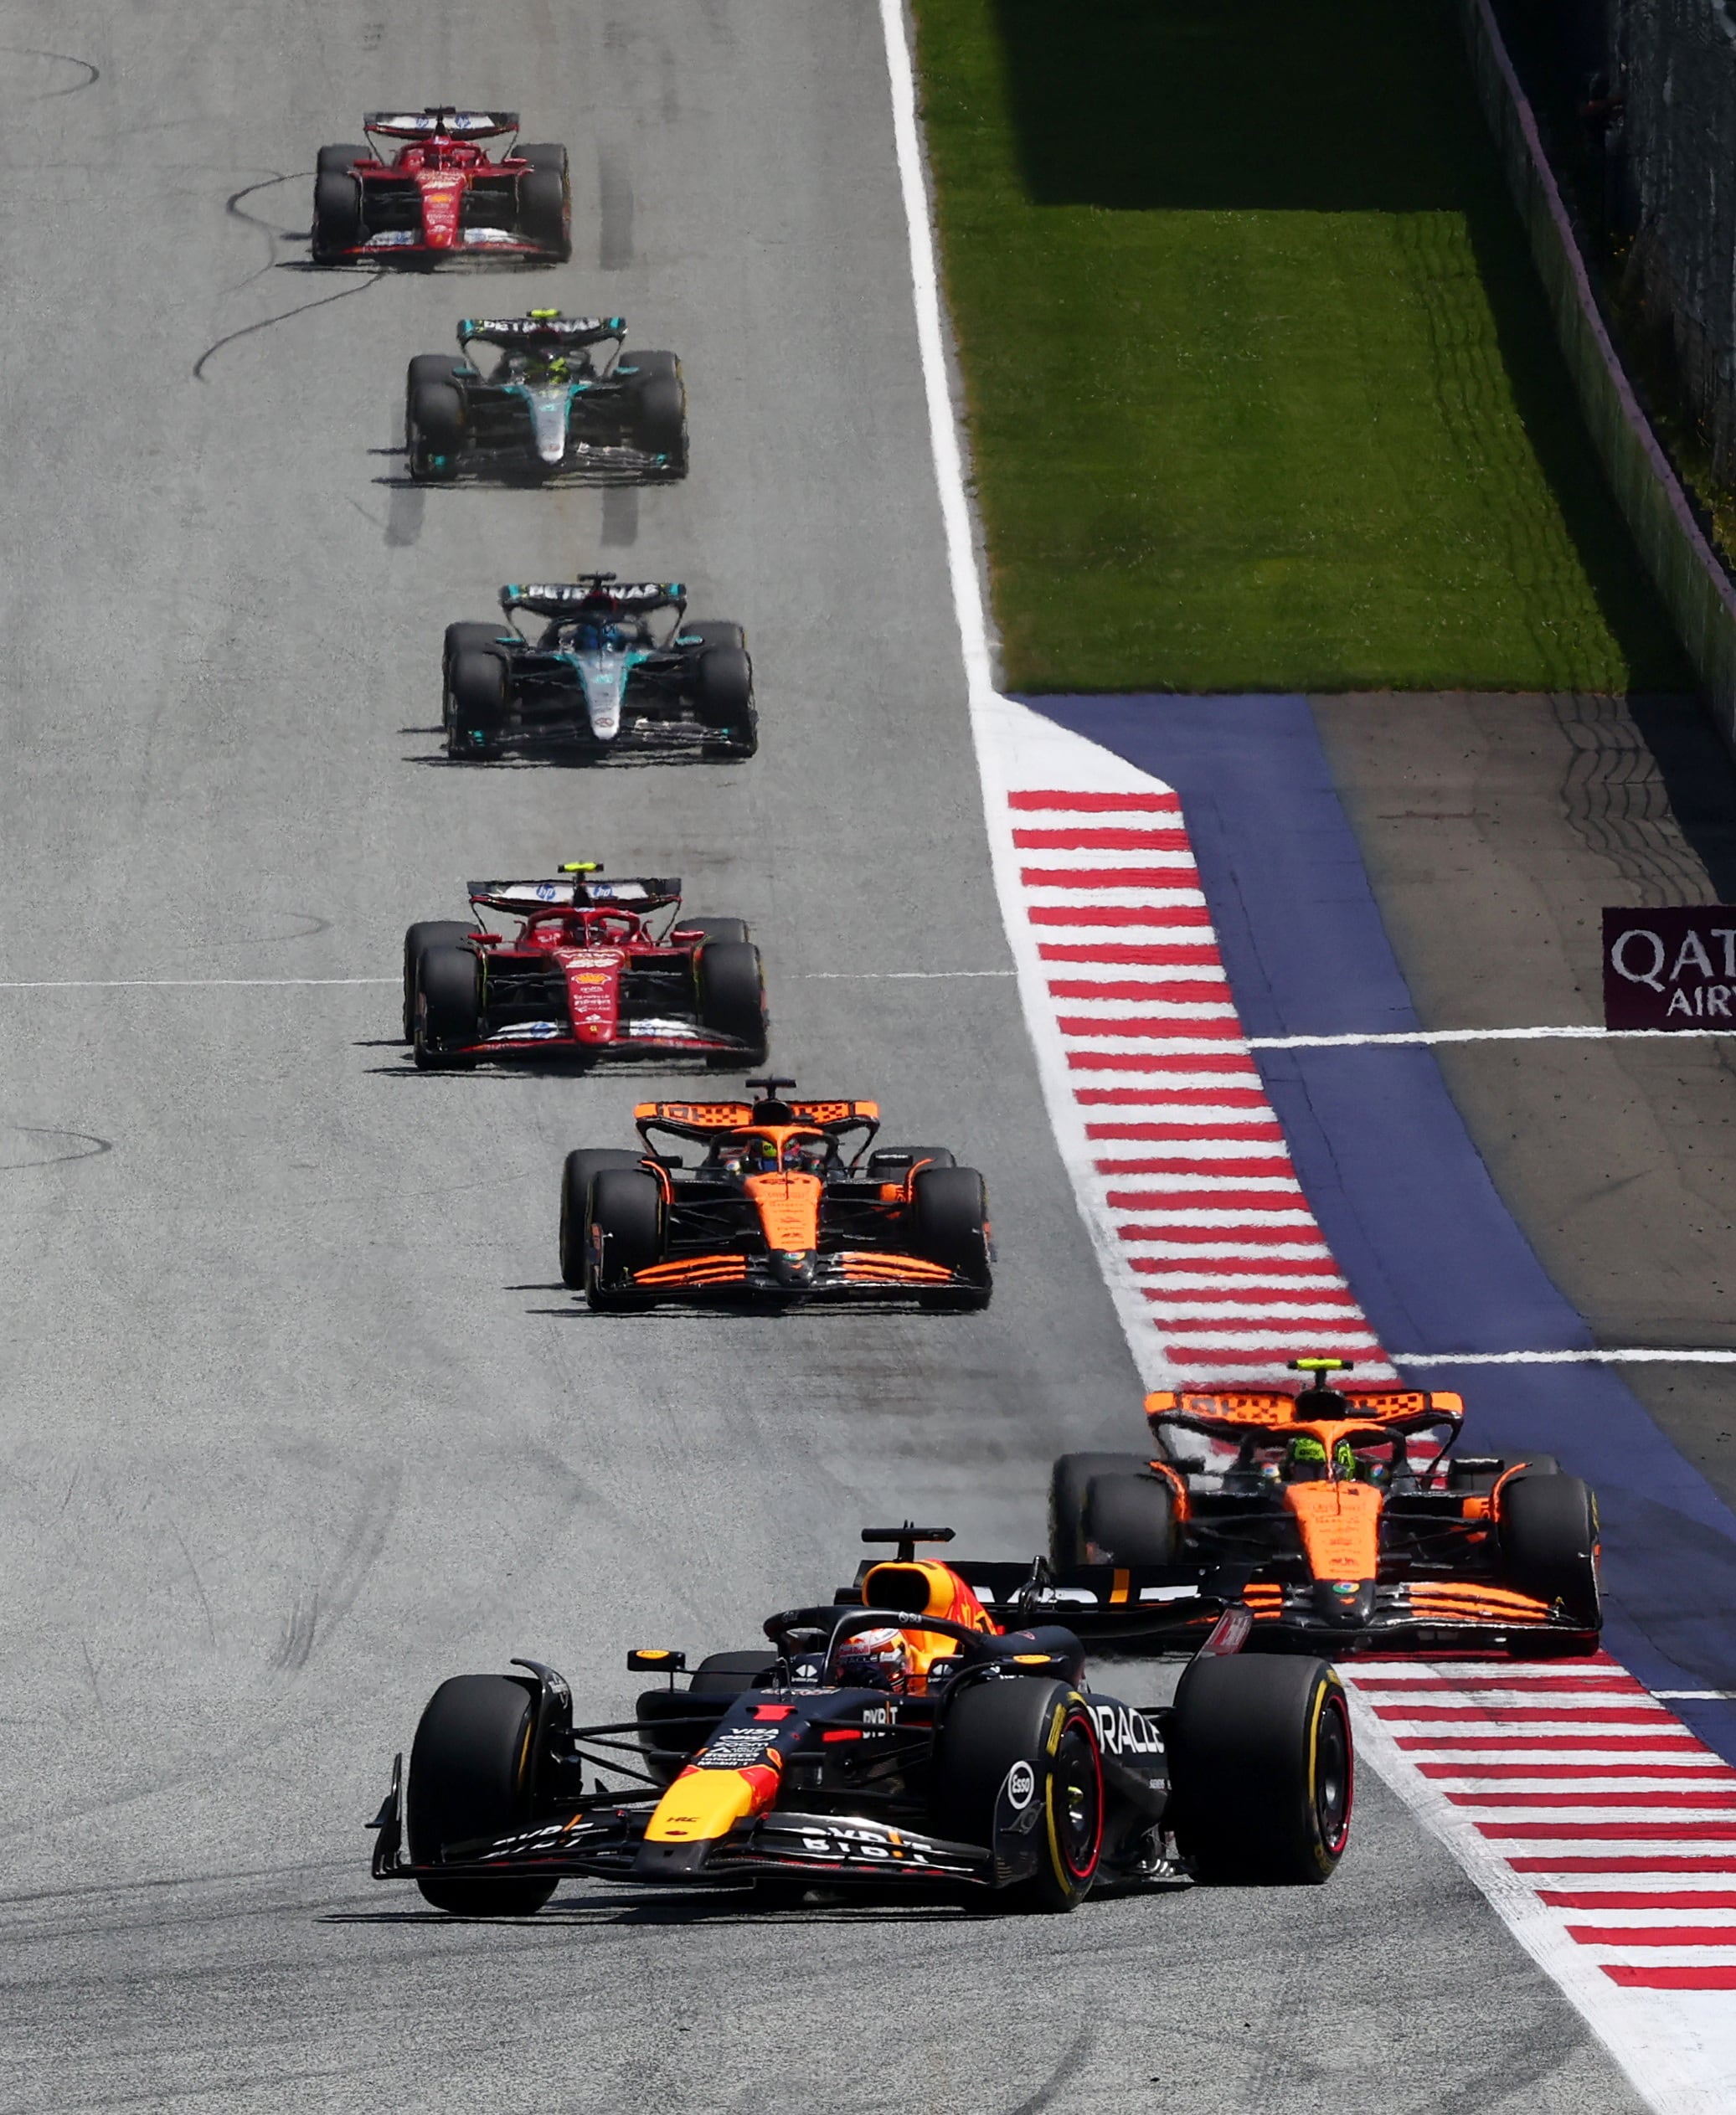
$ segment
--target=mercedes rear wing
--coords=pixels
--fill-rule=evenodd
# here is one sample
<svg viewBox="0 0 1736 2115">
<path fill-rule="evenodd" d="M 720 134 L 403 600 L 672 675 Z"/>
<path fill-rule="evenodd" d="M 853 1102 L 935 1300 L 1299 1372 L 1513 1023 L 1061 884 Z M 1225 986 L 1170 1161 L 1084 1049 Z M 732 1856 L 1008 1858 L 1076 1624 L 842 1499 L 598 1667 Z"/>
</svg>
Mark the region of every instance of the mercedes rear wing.
<svg viewBox="0 0 1736 2115">
<path fill-rule="evenodd" d="M 499 589 L 499 604 L 503 611 L 522 610 L 551 619 L 570 615 L 605 596 L 611 606 L 610 614 L 632 615 L 648 615 L 662 609 L 686 610 L 685 584 L 678 582 L 616 583 L 612 575 L 603 575 L 585 583 L 507 584 Z"/>
<path fill-rule="evenodd" d="M 466 317 L 457 326 L 457 337 L 461 347 L 476 341 L 504 347 L 529 344 L 590 344 L 606 339 L 621 339 L 626 332 L 624 317 L 571 317 L 557 315 L 541 316 L 530 315 L 510 317 Z"/>
</svg>

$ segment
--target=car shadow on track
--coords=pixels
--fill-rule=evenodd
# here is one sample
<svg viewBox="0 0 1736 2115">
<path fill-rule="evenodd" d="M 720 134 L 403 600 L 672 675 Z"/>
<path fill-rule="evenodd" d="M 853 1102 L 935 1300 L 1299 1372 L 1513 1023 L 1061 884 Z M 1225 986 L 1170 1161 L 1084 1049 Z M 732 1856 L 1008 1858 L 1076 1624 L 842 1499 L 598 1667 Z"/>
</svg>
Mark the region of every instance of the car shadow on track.
<svg viewBox="0 0 1736 2115">
<path fill-rule="evenodd" d="M 693 1927 L 726 1922 L 730 1926 L 775 1927 L 790 1924 L 853 1924 L 863 1921 L 981 1922 L 995 1917 L 992 1908 L 966 1900 L 911 1899 L 837 1893 L 806 1904 L 767 1907 L 733 1891 L 711 1896 L 624 1901 L 616 1894 L 559 1898 L 531 1918 L 461 1917 L 433 1909 L 329 1912 L 316 1917 L 316 1923 L 442 1927 L 582 1928 L 595 1927 Z"/>
</svg>

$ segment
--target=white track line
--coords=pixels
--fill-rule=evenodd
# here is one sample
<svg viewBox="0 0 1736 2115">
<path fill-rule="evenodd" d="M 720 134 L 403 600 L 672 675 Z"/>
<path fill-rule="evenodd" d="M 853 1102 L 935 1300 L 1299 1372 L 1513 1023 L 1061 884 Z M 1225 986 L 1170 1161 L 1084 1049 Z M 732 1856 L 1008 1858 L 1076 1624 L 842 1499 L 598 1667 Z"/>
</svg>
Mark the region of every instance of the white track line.
<svg viewBox="0 0 1736 2115">
<path fill-rule="evenodd" d="M 368 986 L 400 984 L 401 978 L 395 976 L 352 976 L 348 977 L 300 977 L 183 979 L 74 980 L 0 981 L 0 991 L 75 990 L 157 990 L 230 988 L 280 988 L 305 986 Z"/>
<path fill-rule="evenodd" d="M 1730 1028 L 1613 1029 L 1594 1025 L 1561 1025 L 1248 1038 L 1246 1047 L 1254 1050 L 1316 1049 L 1440 1045 L 1486 1042 L 1557 1039 L 1594 1040 L 1707 1038 L 1727 1038 L 1736 1034 L 1736 1022 Z"/>
<path fill-rule="evenodd" d="M 1393 1363 L 1402 1367 L 1466 1365 L 1492 1366 L 1622 1363 L 1736 1363 L 1736 1349 L 1635 1347 L 1580 1350 L 1528 1351 L 1496 1353 L 1477 1352 L 1390 1353 Z"/>
<path fill-rule="evenodd" d="M 879 0 L 897 155 L 909 247 L 913 296 L 940 502 L 996 883 L 1048 1112 L 1136 1366 L 1151 1386 L 1170 1378 L 1139 1279 L 1106 1214 L 1092 1207 L 1099 1154 L 1135 1159 L 1172 1154 L 1187 1126 L 1186 1104 L 1176 1100 L 1158 1116 L 1103 1123 L 1090 1140 L 1051 1002 L 1048 979 L 1064 973 L 1038 953 L 1040 931 L 1020 883 L 1033 857 L 1013 849 L 1005 761 L 1022 746 L 1026 786 L 1127 785 L 1133 774 L 1099 749 L 1101 780 L 1063 769 L 1090 747 L 996 692 L 959 440 L 949 391 L 935 260 L 904 0 Z M 1527 1876 L 1559 1859 L 1563 1876 L 1584 1869 L 1585 1845 L 1604 1842 L 1581 1811 L 1562 1819 L 1565 1847 L 1533 1842 L 1454 1800 L 1389 1727 L 1367 1691 L 1357 1701 L 1365 1756 L 1429 1829 L 1445 1840 L 1497 1912 L 1582 2014 L 1650 2106 L 1663 2115 L 1710 2115 L 1731 2105 L 1736 2081 L 1728 1997 L 1717 1986 L 1736 1974 L 1736 1944 L 1692 1945 L 1678 1953 L 1636 1937 L 1632 1922 L 1610 1943 L 1607 1904 L 1572 1905 L 1572 1896 L 1594 1892 L 1575 1881 L 1549 1889 Z M 1632 1705 L 1646 1750 L 1620 1750 L 1655 1762 L 1678 1757 L 1692 1737 L 1641 1692 Z M 1547 1750 L 1513 1750 L 1558 1761 L 1593 1735 L 1604 1742 L 1622 1738 L 1616 1721 L 1600 1727 L 1581 1714 Z M 1652 1836 L 1636 1842 L 1630 1865 L 1655 1875 L 1723 1861 L 1658 1855 Z M 1635 1986 L 1658 1975 L 1658 1957 L 1713 1988 L 1689 1990 Z M 1450 1721 L 1426 1721 L 1428 1744 L 1439 1757 L 1457 1756 Z M 1165 953 L 1180 960 L 1187 913 L 1168 910 Z M 1274 1155 L 1285 1150 L 1275 1124 L 1251 1112 L 1264 1094 L 1224 1105 L 1268 1126 Z M 1100 939 L 1127 913 L 1095 910 L 1069 922 L 1095 924 Z M 1465 1726 L 1481 1747 L 1496 1717 L 1478 1708 Z M 1177 1256 L 1175 1274 L 1196 1279 L 1204 1254 Z M 1522 1669 L 1552 1701 L 1546 1668 Z M 1731 1817 L 1728 1872 L 1736 1877 L 1736 1816 Z M 1045 913 L 1051 942 L 1066 913 Z M 1522 1740 L 1532 1721 L 1507 1717 Z M 1516 1670 L 1503 1666 L 1490 1678 L 1507 1684 Z M 1211 938 L 1204 917 L 1196 912 L 1200 942 Z M 1309 1270 L 1332 1271 L 1325 1253 Z M 1715 1910 L 1680 1912 L 1685 1922 Z"/>
</svg>

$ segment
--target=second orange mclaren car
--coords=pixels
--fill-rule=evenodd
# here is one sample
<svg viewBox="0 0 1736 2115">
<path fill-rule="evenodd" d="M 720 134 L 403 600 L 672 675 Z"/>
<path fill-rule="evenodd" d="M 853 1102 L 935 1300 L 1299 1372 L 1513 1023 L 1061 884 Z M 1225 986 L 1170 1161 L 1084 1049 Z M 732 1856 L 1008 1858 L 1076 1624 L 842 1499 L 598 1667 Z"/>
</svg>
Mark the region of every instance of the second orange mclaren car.
<svg viewBox="0 0 1736 2115">
<path fill-rule="evenodd" d="M 1257 1647 L 1328 1651 L 1502 1651 L 1523 1657 L 1593 1652 L 1601 1625 L 1595 1495 L 1549 1456 L 1489 1458 L 1456 1452 L 1464 1407 L 1457 1394 L 1336 1384 L 1345 1362 L 1321 1357 L 1291 1361 L 1306 1377 L 1299 1389 L 1229 1389 L 1154 1393 L 1146 1398 L 1153 1457 L 1069 1454 L 1056 1462 L 1051 1490 L 1051 1552 L 1058 1567 L 1110 1564 L 1146 1583 L 1170 1578 L 1178 1618 L 1194 1595 L 1201 1624 L 1239 1600 L 1254 1616 Z"/>
<path fill-rule="evenodd" d="M 787 1100 L 794 1080 L 766 1078 L 747 1082 L 752 1102 L 652 1102 L 635 1111 L 643 1149 L 584 1149 L 569 1154 L 564 1169 L 560 1219 L 562 1279 L 599 1310 L 624 1311 L 672 1300 L 912 1300 L 924 1307 L 974 1312 L 987 1307 L 992 1295 L 992 1245 L 983 1178 L 940 1146 L 872 1147 L 880 1124 L 878 1105 L 867 1100 Z M 696 1164 L 652 1146 L 656 1135 L 700 1147 Z"/>
</svg>

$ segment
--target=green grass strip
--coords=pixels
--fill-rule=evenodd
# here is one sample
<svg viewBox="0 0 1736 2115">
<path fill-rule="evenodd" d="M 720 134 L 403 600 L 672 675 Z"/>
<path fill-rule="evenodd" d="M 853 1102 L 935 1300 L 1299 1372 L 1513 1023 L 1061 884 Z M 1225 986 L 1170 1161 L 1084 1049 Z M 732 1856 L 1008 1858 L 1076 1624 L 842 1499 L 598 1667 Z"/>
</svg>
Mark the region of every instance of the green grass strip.
<svg viewBox="0 0 1736 2115">
<path fill-rule="evenodd" d="M 915 0 L 925 119 L 1007 683 L 1021 690 L 1675 689 L 1691 677 L 1597 469 L 1471 88 L 1449 0 Z"/>
</svg>

